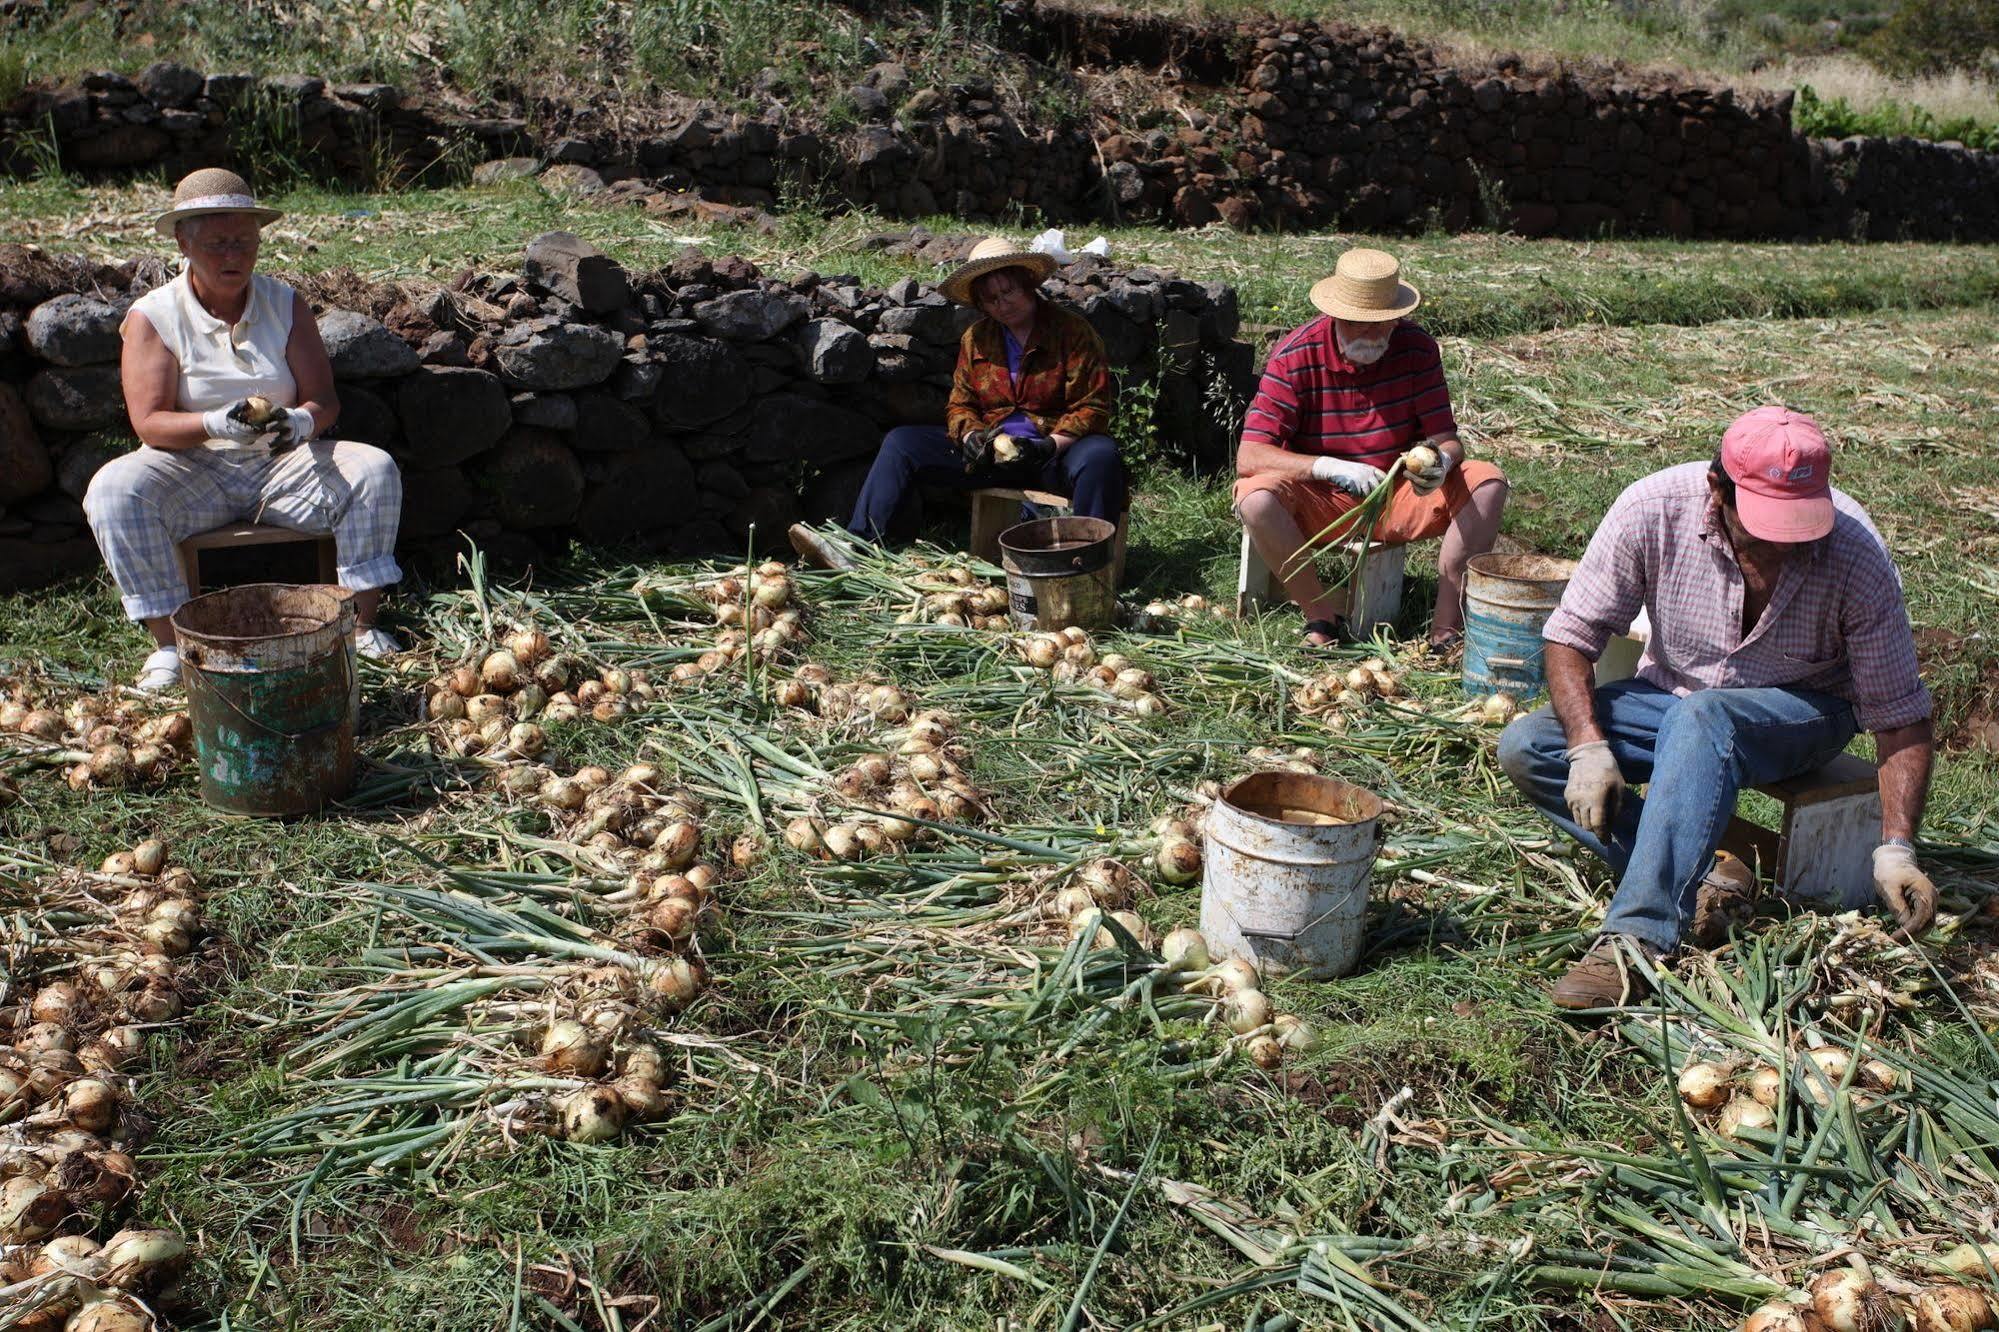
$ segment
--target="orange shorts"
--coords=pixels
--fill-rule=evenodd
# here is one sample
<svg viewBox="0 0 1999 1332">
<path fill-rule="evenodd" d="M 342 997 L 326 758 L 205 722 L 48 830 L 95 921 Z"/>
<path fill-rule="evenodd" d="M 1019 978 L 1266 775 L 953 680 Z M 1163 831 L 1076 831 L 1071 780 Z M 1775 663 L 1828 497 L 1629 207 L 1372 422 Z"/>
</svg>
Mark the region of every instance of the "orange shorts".
<svg viewBox="0 0 1999 1332">
<path fill-rule="evenodd" d="M 1375 523 L 1371 540 L 1385 544 L 1396 545 L 1443 536 L 1453 517 L 1470 501 L 1471 492 L 1489 481 L 1505 479 L 1500 468 L 1489 462 L 1470 460 L 1453 467 L 1442 486 L 1426 495 L 1418 493 L 1406 479 L 1399 477 Z M 1236 479 L 1232 497 L 1237 511 L 1247 496 L 1260 491 L 1273 492 L 1309 540 L 1358 506 L 1361 500 L 1331 482 L 1266 473 Z"/>
</svg>

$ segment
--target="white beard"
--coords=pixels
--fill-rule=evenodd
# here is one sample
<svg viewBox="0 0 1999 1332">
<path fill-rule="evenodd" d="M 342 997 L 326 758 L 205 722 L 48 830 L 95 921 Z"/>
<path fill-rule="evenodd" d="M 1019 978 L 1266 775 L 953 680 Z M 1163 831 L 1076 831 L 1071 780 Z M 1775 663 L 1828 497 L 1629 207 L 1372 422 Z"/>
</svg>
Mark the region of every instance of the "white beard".
<svg viewBox="0 0 1999 1332">
<path fill-rule="evenodd" d="M 1336 328 L 1336 338 L 1339 349 L 1345 358 L 1358 365 L 1371 365 L 1379 361 L 1386 353 L 1390 339 L 1385 337 L 1378 340 L 1372 339 L 1351 341 Z"/>
</svg>

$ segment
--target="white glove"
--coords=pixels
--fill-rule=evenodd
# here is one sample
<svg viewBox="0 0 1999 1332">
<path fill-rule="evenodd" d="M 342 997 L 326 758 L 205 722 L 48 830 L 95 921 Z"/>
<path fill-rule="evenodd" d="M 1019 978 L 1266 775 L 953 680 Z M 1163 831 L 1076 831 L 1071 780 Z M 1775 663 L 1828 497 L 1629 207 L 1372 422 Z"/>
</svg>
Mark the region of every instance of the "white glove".
<svg viewBox="0 0 1999 1332">
<path fill-rule="evenodd" d="M 312 413 L 305 408 L 291 407 L 282 409 L 273 424 L 279 435 L 280 443 L 284 448 L 307 442 L 316 435 L 316 426 Z"/>
<path fill-rule="evenodd" d="M 1429 446 L 1437 459 L 1435 465 L 1425 468 L 1404 468 L 1413 489 L 1420 494 L 1429 494 L 1443 485 L 1456 460 L 1455 456 L 1433 446 Z"/>
<path fill-rule="evenodd" d="M 1358 497 L 1364 498 L 1386 478 L 1385 471 L 1361 462 L 1321 455 L 1313 461 L 1311 472 L 1313 479 L 1331 483 Z"/>
<path fill-rule="evenodd" d="M 1607 839 L 1626 789 L 1624 778 L 1607 741 L 1599 740 L 1568 750 L 1570 769 L 1564 792 L 1565 800 L 1576 823 L 1600 839 Z"/>
<path fill-rule="evenodd" d="M 1935 916 L 1938 903 L 1938 894 L 1933 882 L 1919 868 L 1912 848 L 1894 843 L 1885 843 L 1877 846 L 1872 855 L 1872 869 L 1877 895 L 1897 919 L 1899 937 L 1912 938 L 1929 927 Z"/>
<path fill-rule="evenodd" d="M 263 428 L 249 423 L 232 414 L 244 404 L 242 399 L 222 407 L 205 412 L 202 417 L 202 424 L 208 438 L 239 444 L 248 444 L 254 441 L 264 432 Z"/>
</svg>

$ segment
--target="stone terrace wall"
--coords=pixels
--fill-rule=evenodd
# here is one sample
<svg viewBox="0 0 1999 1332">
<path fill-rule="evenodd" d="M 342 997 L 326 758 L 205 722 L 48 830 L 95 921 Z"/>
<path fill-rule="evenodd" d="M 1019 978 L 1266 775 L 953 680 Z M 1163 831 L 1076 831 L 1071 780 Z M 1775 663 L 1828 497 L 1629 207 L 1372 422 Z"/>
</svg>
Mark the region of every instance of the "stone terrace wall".
<svg viewBox="0 0 1999 1332">
<path fill-rule="evenodd" d="M 386 168 L 413 174 L 465 154 L 488 160 L 487 174 L 544 171 L 552 185 L 625 197 L 667 214 L 771 208 L 784 188 L 828 204 L 866 205 L 896 216 L 1010 217 L 1027 208 L 1052 219 L 1371 229 L 1504 224 L 1527 234 L 1653 233 L 1724 237 L 1999 239 L 1999 155 L 1907 139 L 1811 140 L 1791 130 L 1789 95 L 1747 97 L 1643 77 L 1535 73 L 1510 56 L 1485 65 L 1453 65 L 1386 32 L 1268 20 L 1228 27 L 1039 8 L 1030 3 L 1006 7 L 1004 42 L 1058 68 L 1142 67 L 1187 83 L 1188 103 L 1210 107 L 1165 127 L 1041 125 L 1009 108 L 990 82 L 924 88 L 901 65 L 881 64 L 846 95 L 861 122 L 833 130 L 801 108 L 833 90 L 802 96 L 762 82 L 746 94 L 763 108 L 749 115 L 690 100 L 605 107 L 539 104 L 462 109 L 462 99 L 293 75 L 259 79 L 159 62 L 134 79 L 101 72 L 72 87 L 30 90 L 0 116 L 0 167 L 25 171 L 37 161 L 29 140 L 52 130 L 63 163 L 92 172 L 240 164 L 276 133 L 296 156 L 358 181 L 377 181 Z"/>
<path fill-rule="evenodd" d="M 745 260 L 687 255 L 659 272 L 635 276 L 573 237 L 554 232 L 531 243 L 520 273 L 468 276 L 449 288 L 372 286 L 337 274 L 301 280 L 333 362 L 343 411 L 333 434 L 384 446 L 403 467 L 405 553 L 447 555 L 461 529 L 503 561 L 527 561 L 576 539 L 680 554 L 740 549 L 753 522 L 765 547 L 796 517 L 843 516 L 887 427 L 942 421 L 959 334 L 972 315 L 912 278 L 876 290 L 835 275 L 772 281 Z M 98 563 L 79 502 L 102 462 L 134 446 L 117 379 L 118 325 L 133 299 L 171 275 L 158 259 L 111 267 L 0 245 L 0 588 L 33 585 Z M 1238 339 L 1234 291 L 1143 268 L 1120 272 L 1088 255 L 1053 276 L 1043 290 L 1083 313 L 1103 336 L 1118 378 L 1155 383 L 1152 424 L 1166 444 L 1211 459 L 1225 455 L 1231 427 L 1209 405 L 1246 396 L 1252 349 Z M 962 256 L 972 240 L 916 233 L 876 242 L 943 261 Z"/>
</svg>

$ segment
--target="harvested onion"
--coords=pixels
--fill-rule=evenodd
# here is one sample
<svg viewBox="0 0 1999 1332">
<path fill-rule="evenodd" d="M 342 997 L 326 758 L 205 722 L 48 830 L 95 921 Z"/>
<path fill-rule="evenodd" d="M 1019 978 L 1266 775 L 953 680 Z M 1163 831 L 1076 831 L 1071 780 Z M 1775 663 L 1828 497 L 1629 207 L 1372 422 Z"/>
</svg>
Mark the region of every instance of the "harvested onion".
<svg viewBox="0 0 1999 1332">
<path fill-rule="evenodd" d="M 1696 1061 L 1682 1070 L 1677 1081 L 1677 1089 L 1682 1099 L 1689 1105 L 1699 1109 L 1710 1109 L 1722 1104 L 1730 1098 L 1729 1077 L 1726 1069 L 1715 1063 Z"/>
<path fill-rule="evenodd" d="M 1174 837 L 1161 843 L 1155 855 L 1155 864 L 1162 878 L 1174 885 L 1190 883 L 1200 876 L 1202 869 L 1202 848 L 1194 842 L 1183 838 Z"/>
</svg>

